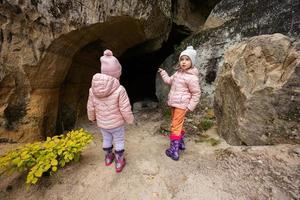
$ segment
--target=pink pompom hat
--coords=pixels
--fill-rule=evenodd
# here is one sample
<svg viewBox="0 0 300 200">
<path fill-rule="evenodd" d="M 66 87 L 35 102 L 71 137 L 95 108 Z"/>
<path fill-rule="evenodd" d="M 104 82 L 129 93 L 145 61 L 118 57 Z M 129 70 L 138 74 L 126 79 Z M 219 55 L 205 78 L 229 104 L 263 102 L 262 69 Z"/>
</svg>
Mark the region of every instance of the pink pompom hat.
<svg viewBox="0 0 300 200">
<path fill-rule="evenodd" d="M 113 56 L 113 55 L 112 51 L 107 49 L 107 50 L 104 51 L 103 56 L 102 55 L 100 59 L 101 65 L 101 73 L 104 74 L 114 77 L 118 79 L 119 79 L 121 75 L 122 67 L 119 62 L 117 58 Z"/>
</svg>

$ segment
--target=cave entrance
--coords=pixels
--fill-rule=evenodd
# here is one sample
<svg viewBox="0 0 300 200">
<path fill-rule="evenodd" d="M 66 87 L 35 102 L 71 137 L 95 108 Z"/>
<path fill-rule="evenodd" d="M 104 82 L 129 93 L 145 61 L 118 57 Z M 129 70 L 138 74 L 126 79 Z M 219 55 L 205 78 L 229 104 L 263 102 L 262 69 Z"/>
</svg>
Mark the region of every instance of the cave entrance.
<svg viewBox="0 0 300 200">
<path fill-rule="evenodd" d="M 120 82 L 126 89 L 132 105 L 134 102 L 146 100 L 157 101 L 155 93 L 155 81 L 158 67 L 168 56 L 174 52 L 174 46 L 178 45 L 178 44 L 191 33 L 185 30 L 183 31 L 181 26 L 178 26 L 174 24 L 172 28 L 167 41 L 163 42 L 158 50 L 153 51 L 153 46 L 157 45 L 157 40 L 152 40 L 140 43 L 127 50 L 119 56 L 115 55 L 122 65 L 122 73 Z M 86 45 L 78 51 L 73 57 L 72 63 L 66 77 L 61 85 L 56 130 L 57 133 L 61 133 L 65 131 L 73 129 L 79 119 L 86 116 L 86 105 L 88 97 L 88 91 L 90 87 L 92 76 L 96 73 L 100 73 L 100 63 L 99 59 L 105 49 L 107 45 L 101 40 L 96 40 Z"/>
<path fill-rule="evenodd" d="M 123 68 L 122 70 L 121 83 L 126 89 L 132 104 L 139 101 L 149 100 L 152 101 L 157 101 L 155 83 L 158 67 L 169 55 L 173 54 L 176 46 L 180 44 L 183 40 L 194 32 L 198 32 L 203 26 L 211 11 L 220 0 L 201 1 L 193 0 L 184 1 L 172 0 L 172 9 L 173 21 L 171 30 L 167 41 L 162 44 L 161 48 L 155 51 L 148 51 L 156 45 L 157 40 L 143 42 L 129 49 L 123 54 L 119 58 L 121 64 Z"/>
<path fill-rule="evenodd" d="M 129 49 L 120 57 L 120 61 L 123 67 L 121 79 L 121 83 L 126 89 L 129 97 L 132 104 L 139 101 L 157 101 L 155 83 L 158 68 L 163 61 L 170 55 L 174 52 L 174 47 L 178 45 L 182 40 L 191 34 L 191 32 L 184 29 L 184 27 L 173 24 L 172 28 L 167 41 L 162 44 L 161 48 L 155 51 L 148 51 L 149 48 L 156 44 L 152 41 L 147 41 L 134 47 Z"/>
</svg>

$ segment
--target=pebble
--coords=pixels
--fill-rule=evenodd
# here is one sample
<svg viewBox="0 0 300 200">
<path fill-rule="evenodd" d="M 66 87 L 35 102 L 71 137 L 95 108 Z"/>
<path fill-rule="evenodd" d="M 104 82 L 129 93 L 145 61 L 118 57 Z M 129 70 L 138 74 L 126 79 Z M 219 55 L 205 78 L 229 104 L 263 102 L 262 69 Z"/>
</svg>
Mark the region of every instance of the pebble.
<svg viewBox="0 0 300 200">
<path fill-rule="evenodd" d="M 295 148 L 294 150 L 293 148 L 293 153 L 300 155 L 300 148 Z"/>
<path fill-rule="evenodd" d="M 280 172 L 276 172 L 275 170 L 274 174 L 278 176 L 282 175 L 281 174 Z"/>
<path fill-rule="evenodd" d="M 188 118 L 187 117 L 186 122 L 193 122 L 193 119 Z"/>
</svg>

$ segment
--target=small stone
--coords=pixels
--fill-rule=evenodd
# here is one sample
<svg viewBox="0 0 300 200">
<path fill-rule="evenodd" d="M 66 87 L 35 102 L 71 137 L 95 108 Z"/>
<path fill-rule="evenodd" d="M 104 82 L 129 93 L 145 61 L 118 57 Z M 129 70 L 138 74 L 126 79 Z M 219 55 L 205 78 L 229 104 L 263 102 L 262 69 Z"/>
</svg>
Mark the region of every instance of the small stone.
<svg viewBox="0 0 300 200">
<path fill-rule="evenodd" d="M 291 101 L 293 101 L 295 99 L 293 94 L 291 97 Z"/>
<path fill-rule="evenodd" d="M 291 182 L 288 177 L 284 177 L 283 180 L 284 181 L 287 183 L 291 183 Z"/>
<path fill-rule="evenodd" d="M 280 172 L 275 171 L 274 174 L 278 176 L 282 175 L 281 174 Z"/>
<path fill-rule="evenodd" d="M 186 118 L 186 122 L 193 122 L 193 119 L 188 118 L 187 120 Z"/>
<path fill-rule="evenodd" d="M 296 148 L 292 150 L 293 152 L 294 153 L 300 155 L 300 148 Z"/>
<path fill-rule="evenodd" d="M 258 163 L 263 164 L 263 161 L 259 160 L 257 160 Z"/>
<path fill-rule="evenodd" d="M 148 118 L 148 115 L 146 114 L 141 115 L 144 117 L 142 118 Z"/>
</svg>

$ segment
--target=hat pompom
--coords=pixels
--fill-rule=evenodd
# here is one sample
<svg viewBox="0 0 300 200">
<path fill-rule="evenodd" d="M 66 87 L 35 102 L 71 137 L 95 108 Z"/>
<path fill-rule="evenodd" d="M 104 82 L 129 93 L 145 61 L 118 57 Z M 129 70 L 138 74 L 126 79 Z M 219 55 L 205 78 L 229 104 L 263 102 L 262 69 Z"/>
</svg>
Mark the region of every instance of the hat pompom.
<svg viewBox="0 0 300 200">
<path fill-rule="evenodd" d="M 112 51 L 107 49 L 107 50 L 104 51 L 104 56 L 113 56 L 113 55 Z"/>
<path fill-rule="evenodd" d="M 193 46 L 188 46 L 186 49 L 194 50 Z"/>
</svg>

